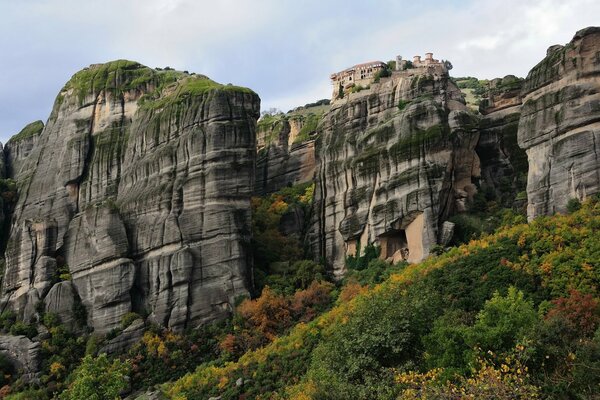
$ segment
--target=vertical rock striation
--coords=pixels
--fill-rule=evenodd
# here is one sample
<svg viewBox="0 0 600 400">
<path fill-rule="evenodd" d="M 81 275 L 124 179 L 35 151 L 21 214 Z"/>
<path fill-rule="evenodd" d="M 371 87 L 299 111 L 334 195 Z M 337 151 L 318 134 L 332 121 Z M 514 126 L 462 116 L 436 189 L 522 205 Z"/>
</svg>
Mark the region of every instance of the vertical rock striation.
<svg viewBox="0 0 600 400">
<path fill-rule="evenodd" d="M 18 180 L 22 170 L 24 175 L 28 173 L 23 167 L 25 164 L 26 168 L 30 168 L 33 166 L 27 164 L 26 160 L 27 160 L 39 138 L 43 130 L 44 126 L 43 121 L 36 121 L 27 125 L 18 133 L 8 141 L 4 149 L 6 164 L 6 176 L 13 179 Z"/>
<path fill-rule="evenodd" d="M 315 134 L 322 117 L 322 113 L 305 115 L 292 112 L 285 115 L 266 116 L 259 120 L 257 131 L 257 146 L 258 154 L 256 168 L 256 179 L 255 192 L 259 195 L 264 195 L 279 190 L 284 187 L 308 182 L 313 179 L 316 165 L 315 160 Z"/>
<path fill-rule="evenodd" d="M 573 198 L 582 199 L 600 191 L 600 26 L 580 30 L 566 46 L 553 46 L 548 49 L 547 56 L 531 70 L 526 79 L 522 93 L 523 101 L 518 131 L 519 145 L 527 152 L 529 163 L 527 190 L 528 198 L 528 218 L 565 211 L 568 201 Z"/>
<path fill-rule="evenodd" d="M 521 92 L 524 81 L 511 75 L 502 78 L 498 78 L 491 81 L 485 98 L 480 106 L 481 117 L 479 126 L 480 130 L 480 136 L 476 151 L 481 161 L 481 181 L 483 189 L 487 192 L 492 192 L 494 198 L 502 207 L 510 207 L 514 205 L 516 197 L 525 189 L 528 166 L 526 153 L 517 145 L 517 134 L 522 105 Z"/>
<path fill-rule="evenodd" d="M 21 318 L 32 317 L 37 302 L 52 294 L 52 306 L 58 313 L 79 299 L 67 299 L 71 290 L 61 290 L 57 301 L 58 272 L 68 268 L 74 291 L 87 310 L 88 322 L 97 332 L 106 332 L 118 326 L 123 315 L 131 310 L 148 316 L 157 323 L 178 329 L 195 326 L 223 315 L 229 311 L 236 297 L 247 293 L 246 279 L 251 270 L 250 233 L 250 197 L 252 192 L 255 162 L 255 128 L 259 110 L 259 97 L 248 89 L 218 84 L 203 76 L 170 70 L 156 71 L 131 61 L 121 60 L 105 64 L 93 65 L 74 75 L 58 95 L 51 116 L 32 148 L 15 150 L 24 163 L 17 175 L 20 195 L 14 214 L 6 256 L 6 270 L 2 290 L 2 305 L 12 307 Z"/>
<path fill-rule="evenodd" d="M 447 70 L 441 65 L 392 72 L 392 76 L 371 85 L 369 89 L 352 94 L 341 100 L 336 100 L 324 118 L 318 144 L 314 215 L 311 244 L 318 256 L 328 261 L 338 276 L 344 272 L 345 257 L 356 252 L 357 247 L 375 242 L 381 245 L 383 258 L 417 261 L 425 257 L 441 236 L 441 225 L 451 213 L 464 210 L 468 199 L 477 191 L 473 182 L 479 175 L 479 160 L 474 150 L 478 140 L 477 119 L 468 110 L 457 87 L 449 80 Z"/>
</svg>

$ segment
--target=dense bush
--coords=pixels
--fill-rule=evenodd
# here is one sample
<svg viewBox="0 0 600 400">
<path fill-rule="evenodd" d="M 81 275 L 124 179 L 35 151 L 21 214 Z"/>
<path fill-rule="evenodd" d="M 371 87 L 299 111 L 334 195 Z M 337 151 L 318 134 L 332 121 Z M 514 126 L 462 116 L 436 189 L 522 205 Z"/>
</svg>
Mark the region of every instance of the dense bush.
<svg viewBox="0 0 600 400">
<path fill-rule="evenodd" d="M 364 251 L 361 249 L 361 245 L 360 241 L 358 241 L 355 254 L 347 256 L 345 262 L 346 268 L 349 270 L 355 270 L 359 271 L 367 269 L 371 261 L 378 259 L 381 249 L 373 243 L 369 243 L 365 246 Z"/>
<path fill-rule="evenodd" d="M 12 325 L 16 322 L 16 314 L 10 310 L 6 310 L 0 314 L 0 330 L 5 333 L 9 332 L 9 329 L 10 331 Z"/>
<path fill-rule="evenodd" d="M 33 324 L 27 324 L 21 321 L 16 321 L 18 322 L 13 323 L 9 331 L 11 335 L 22 335 L 26 336 L 30 339 L 37 335 L 38 332 L 36 326 Z"/>
<path fill-rule="evenodd" d="M 293 268 L 288 268 L 292 273 L 275 271 L 270 267 L 275 263 L 288 262 L 292 264 L 305 258 L 303 243 L 305 231 L 305 227 L 295 234 L 288 235 L 282 234 L 280 225 L 282 218 L 286 213 L 295 213 L 297 208 L 302 215 L 309 215 L 309 210 L 313 200 L 314 184 L 302 184 L 285 188 L 278 192 L 264 197 L 254 197 L 252 201 L 253 215 L 252 219 L 253 229 L 253 245 L 255 268 L 255 286 L 258 293 L 268 283 L 275 287 L 284 287 L 289 289 L 295 286 L 294 282 L 289 282 L 287 278 L 296 279 L 293 274 Z M 269 276 L 270 282 L 266 281 Z"/>
<path fill-rule="evenodd" d="M 246 299 L 237 307 L 233 322 L 233 332 L 225 336 L 220 345 L 221 349 L 234 356 L 239 356 L 248 351 L 262 347 L 271 342 L 286 332 L 295 324 L 299 322 L 308 322 L 327 309 L 333 302 L 333 283 L 313 281 L 306 289 L 297 291 L 292 295 L 282 295 L 271 290 L 268 286 L 264 288 L 260 297 L 254 300 Z"/>
<path fill-rule="evenodd" d="M 500 353 L 506 352 L 525 339 L 532 330 L 537 322 L 537 313 L 532 302 L 525 300 L 524 295 L 521 291 L 517 291 L 514 287 L 510 287 L 506 296 L 501 296 L 497 291 L 490 300 L 486 302 L 483 308 L 478 314 L 475 323 L 467 333 L 468 344 L 472 347 L 476 346 L 485 350 Z"/>
<path fill-rule="evenodd" d="M 362 285 L 374 285 L 382 282 L 391 275 L 399 272 L 407 266 L 408 262 L 401 262 L 394 265 L 378 258 L 369 260 L 365 269 L 349 269 L 346 274 L 344 281 L 346 283 L 355 281 Z M 373 250 L 369 258 L 378 253 Z M 359 263 L 354 263 L 357 264 L 364 263 L 362 261 Z"/>
<path fill-rule="evenodd" d="M 578 199 L 574 198 L 572 198 L 567 202 L 567 206 L 566 207 L 568 212 L 571 213 L 572 213 L 579 210 L 581 207 L 581 203 Z"/>
<path fill-rule="evenodd" d="M 131 363 L 131 385 L 133 389 L 143 389 L 148 388 L 155 384 L 176 379 L 193 370 L 198 365 L 206 361 L 217 359 L 219 354 L 217 337 L 227 330 L 227 324 L 211 324 L 193 331 L 182 333 L 177 333 L 167 329 L 162 329 L 154 326 L 144 333 L 142 340 L 135 344 L 121 360 L 127 362 Z"/>
<path fill-rule="evenodd" d="M 95 358 L 86 355 L 82 360 L 80 365 L 74 373 L 73 380 L 66 391 L 61 394 L 60 399 L 65 400 L 79 400 L 83 399 L 92 400 L 108 400 L 121 398 L 120 394 L 128 387 L 128 382 L 127 378 L 130 366 L 117 360 L 110 361 L 105 353 Z"/>
<path fill-rule="evenodd" d="M 309 376 L 317 386 L 316 398 L 325 399 L 364 399 L 389 398 L 396 393 L 391 367 L 400 368 L 409 368 L 415 366 L 414 361 L 420 352 L 420 332 L 427 329 L 436 313 L 437 304 L 435 295 L 421 291 L 425 288 L 413 288 L 415 295 L 402 296 L 406 288 L 399 286 L 385 292 L 364 296 L 357 302 L 346 323 L 335 326 L 314 351 Z"/>
<path fill-rule="evenodd" d="M 282 294 L 291 295 L 297 290 L 306 289 L 315 280 L 320 281 L 325 280 L 326 276 L 325 268 L 322 265 L 310 260 L 302 260 L 294 262 L 282 262 L 275 265 L 272 264 L 268 274 L 264 279 L 264 285 L 269 287 L 276 292 Z"/>
</svg>

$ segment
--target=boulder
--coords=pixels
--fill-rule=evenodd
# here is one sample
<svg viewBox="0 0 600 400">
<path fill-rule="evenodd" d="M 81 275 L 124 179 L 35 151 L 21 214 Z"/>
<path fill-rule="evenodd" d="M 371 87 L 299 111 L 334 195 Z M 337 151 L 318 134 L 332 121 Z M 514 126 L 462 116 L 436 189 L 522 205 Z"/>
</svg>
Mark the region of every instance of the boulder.
<svg viewBox="0 0 600 400">
<path fill-rule="evenodd" d="M 41 347 L 39 342 L 35 342 L 24 336 L 0 335 L 0 353 L 6 356 L 15 368 L 18 374 L 26 383 L 38 381 L 38 374 L 41 364 Z"/>
</svg>

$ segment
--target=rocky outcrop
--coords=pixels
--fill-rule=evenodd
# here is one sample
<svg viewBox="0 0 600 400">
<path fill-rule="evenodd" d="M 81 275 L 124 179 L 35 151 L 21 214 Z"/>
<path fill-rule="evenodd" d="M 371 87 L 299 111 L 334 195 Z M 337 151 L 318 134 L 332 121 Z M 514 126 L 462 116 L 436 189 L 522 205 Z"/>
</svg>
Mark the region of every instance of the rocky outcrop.
<svg viewBox="0 0 600 400">
<path fill-rule="evenodd" d="M 110 340 L 100 349 L 99 353 L 114 354 L 119 354 L 129 349 L 141 340 L 144 334 L 146 328 L 143 320 L 141 318 L 134 321 L 127 327 L 116 337 Z"/>
<path fill-rule="evenodd" d="M 23 167 L 36 144 L 44 127 L 43 121 L 35 121 L 26 126 L 17 134 L 8 141 L 4 149 L 7 169 L 6 171 L 7 177 L 17 180 L 23 175 L 25 176 L 29 173 Z"/>
<path fill-rule="evenodd" d="M 64 282 L 59 282 L 52 286 L 48 293 L 44 298 L 45 312 L 54 314 L 58 316 L 61 323 L 69 330 L 74 331 L 77 327 L 76 314 L 76 307 L 79 300 L 74 286 L 71 281 L 62 281 Z"/>
<path fill-rule="evenodd" d="M 285 115 L 265 116 L 259 121 L 257 131 L 257 148 L 258 152 L 256 168 L 256 179 L 255 190 L 256 194 L 263 195 L 274 192 L 284 187 L 308 182 L 313 179 L 315 170 L 315 137 L 317 133 L 317 128 L 321 120 L 323 111 L 316 113 L 300 114 L 296 111 Z M 320 110 L 327 107 L 321 105 Z"/>
<path fill-rule="evenodd" d="M 529 169 L 527 187 L 529 219 L 542 215 L 566 211 L 567 202 L 573 198 L 582 199 L 600 191 L 600 26 L 580 30 L 566 46 L 553 46 L 549 48 L 546 58 L 533 68 L 527 76 L 522 93 L 523 101 L 518 131 L 518 144 L 526 150 L 529 162 Z"/>
<path fill-rule="evenodd" d="M 41 346 L 39 342 L 34 342 L 24 336 L 0 335 L 0 353 L 6 356 L 14 367 L 16 372 L 26 383 L 38 380 L 38 374 L 41 364 Z"/>
<path fill-rule="evenodd" d="M 25 321 L 30 321 L 36 313 L 36 306 L 47 294 L 56 275 L 56 260 L 55 256 L 57 243 L 57 220 L 40 218 L 36 220 L 29 219 L 21 220 L 13 224 L 6 251 L 6 265 L 2 285 L 3 303 L 10 303 L 10 307 Z"/>
<path fill-rule="evenodd" d="M 133 286 L 135 278 L 135 267 L 132 259 L 128 257 L 129 249 L 125 227 L 116 207 L 108 207 L 103 205 L 89 207 L 83 212 L 79 214 L 70 222 L 65 244 L 66 261 L 72 276 L 73 282 L 87 311 L 88 323 L 92 327 L 96 320 L 103 321 L 103 325 L 112 327 L 119 326 L 122 316 L 131 310 L 131 299 L 130 292 Z"/>
<path fill-rule="evenodd" d="M 119 326 L 121 317 L 132 310 L 148 316 L 154 322 L 177 329 L 192 327 L 225 315 L 237 297 L 247 293 L 246 281 L 252 265 L 250 246 L 250 197 L 252 193 L 255 158 L 255 126 L 259 111 L 259 97 L 248 89 L 221 85 L 203 76 L 169 70 L 157 71 L 133 62 L 121 60 L 89 67 L 78 73 L 61 90 L 49 119 L 27 159 L 31 166 L 19 176 L 20 197 L 15 210 L 6 255 L 7 266 L 2 289 L 2 305 L 15 309 L 20 318 L 33 316 L 36 302 L 46 299 L 60 269 L 69 268 L 74 290 L 87 310 L 88 322 L 98 333 L 107 332 Z"/>
<path fill-rule="evenodd" d="M 522 105 L 521 92 L 523 80 L 510 75 L 490 81 L 486 96 L 480 105 L 480 111 L 482 115 L 480 122 L 480 136 L 476 151 L 481 161 L 481 185 L 488 196 L 504 207 L 510 207 L 514 205 L 517 197 L 525 190 L 528 166 L 526 153 L 517 145 L 517 134 Z"/>
<path fill-rule="evenodd" d="M 401 259 L 417 261 L 425 257 L 440 238 L 443 221 L 452 213 L 465 210 L 466 204 L 476 191 L 474 182 L 479 176 L 479 160 L 474 150 L 478 140 L 477 119 L 466 107 L 458 89 L 448 78 L 447 70 L 441 65 L 394 72 L 391 76 L 371 85 L 370 89 L 351 94 L 343 99 L 335 101 L 330 112 L 325 115 L 318 143 L 314 214 L 311 244 L 318 257 L 328 261 L 338 277 L 344 272 L 344 258 L 369 243 L 378 243 L 382 249 L 382 257 L 397 261 Z"/>
</svg>

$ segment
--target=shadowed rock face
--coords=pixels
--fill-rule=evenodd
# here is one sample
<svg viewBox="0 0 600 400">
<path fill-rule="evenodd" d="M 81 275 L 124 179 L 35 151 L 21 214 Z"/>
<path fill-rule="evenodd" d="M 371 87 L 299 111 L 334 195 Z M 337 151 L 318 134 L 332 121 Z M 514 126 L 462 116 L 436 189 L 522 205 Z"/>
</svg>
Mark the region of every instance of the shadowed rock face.
<svg viewBox="0 0 600 400">
<path fill-rule="evenodd" d="M 522 105 L 521 92 L 524 80 L 510 75 L 505 77 L 492 80 L 488 89 L 487 97 L 480 106 L 481 117 L 479 127 L 480 136 L 476 151 L 481 161 L 481 183 L 485 191 L 493 191 L 495 200 L 504 207 L 512 207 L 515 203 L 515 198 L 518 193 L 525 190 L 528 166 L 526 153 L 517 145 L 517 134 Z"/>
<path fill-rule="evenodd" d="M 358 244 L 379 243 L 382 247 L 383 257 L 397 259 L 405 247 L 411 251 L 401 255 L 411 261 L 418 261 L 427 255 L 431 247 L 437 243 L 442 223 L 451 213 L 464 210 L 467 201 L 476 191 L 473 179 L 479 177 L 479 160 L 474 150 L 478 140 L 477 121 L 467 109 L 458 89 L 449 79 L 446 70 L 433 68 L 418 68 L 393 74 L 370 88 L 335 102 L 324 118 L 321 135 L 318 140 L 314 219 L 311 242 L 317 256 L 329 261 L 338 277 L 344 272 L 344 261 L 346 256 L 355 252 Z"/>
<path fill-rule="evenodd" d="M 248 89 L 220 85 L 203 76 L 171 71 L 156 71 L 134 62 L 117 61 L 95 65 L 76 74 L 60 92 L 48 122 L 19 170 L 19 200 L 14 214 L 6 256 L 6 271 L 2 286 L 2 305 L 14 308 L 21 318 L 28 319 L 35 313 L 35 304 L 46 297 L 57 281 L 57 268 L 66 263 L 72 278 L 73 288 L 87 310 L 88 322 L 97 332 L 106 332 L 118 326 L 123 315 L 130 311 L 149 314 L 152 321 L 178 329 L 218 318 L 228 312 L 236 297 L 247 293 L 246 278 L 251 268 L 250 235 L 250 198 L 253 188 L 255 156 L 255 128 L 259 110 L 259 97 Z M 60 313 L 60 304 L 72 305 L 67 290 L 62 290 L 59 303 L 53 299 L 53 307 Z"/>
<path fill-rule="evenodd" d="M 531 70 L 526 79 L 522 93 L 523 101 L 518 132 L 519 145 L 527 151 L 529 166 L 527 189 L 528 199 L 528 218 L 565 211 L 570 198 L 582 199 L 600 191 L 600 28 L 592 27 L 577 32 L 572 41 L 565 46 L 552 46 L 543 60 Z"/>
<path fill-rule="evenodd" d="M 41 353 L 41 346 L 39 342 L 34 342 L 24 336 L 0 335 L 0 351 L 11 363 L 20 374 L 20 378 L 27 382 L 39 382 L 39 372 L 42 360 Z"/>
<path fill-rule="evenodd" d="M 257 134 L 257 143 L 258 153 L 256 167 L 256 179 L 255 190 L 256 194 L 261 195 L 274 192 L 285 187 L 308 182 L 313 179 L 315 170 L 315 140 L 310 137 L 298 141 L 298 135 L 306 125 L 306 118 L 302 116 L 281 116 L 271 123 L 265 124 L 259 123 Z M 320 115 L 310 117 L 320 121 Z"/>
</svg>

